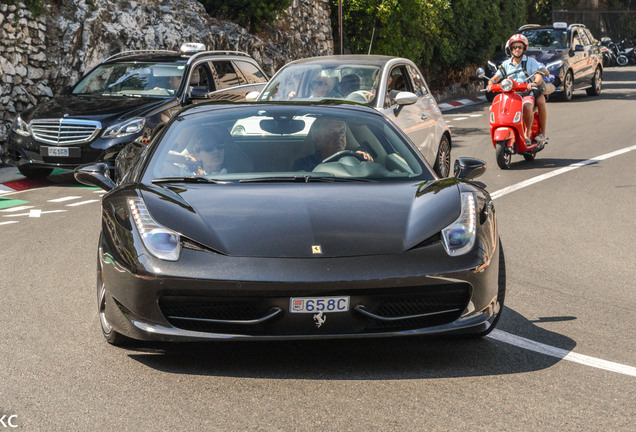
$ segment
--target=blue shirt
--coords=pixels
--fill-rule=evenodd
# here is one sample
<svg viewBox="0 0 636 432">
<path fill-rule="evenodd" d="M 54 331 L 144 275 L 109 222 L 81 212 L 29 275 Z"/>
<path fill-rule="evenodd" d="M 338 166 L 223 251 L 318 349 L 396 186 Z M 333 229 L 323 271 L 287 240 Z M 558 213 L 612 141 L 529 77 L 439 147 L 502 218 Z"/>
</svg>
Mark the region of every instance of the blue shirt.
<svg viewBox="0 0 636 432">
<path fill-rule="evenodd" d="M 507 74 L 507 78 L 510 78 L 517 82 L 525 82 L 525 80 L 540 68 L 544 66 L 532 57 L 528 57 L 524 55 L 521 61 L 518 65 L 514 65 L 511 58 L 504 61 L 501 65 Z M 525 73 L 522 67 L 524 61 L 527 61 Z M 498 70 L 495 75 L 500 76 L 498 77 L 503 78 L 500 70 Z"/>
</svg>

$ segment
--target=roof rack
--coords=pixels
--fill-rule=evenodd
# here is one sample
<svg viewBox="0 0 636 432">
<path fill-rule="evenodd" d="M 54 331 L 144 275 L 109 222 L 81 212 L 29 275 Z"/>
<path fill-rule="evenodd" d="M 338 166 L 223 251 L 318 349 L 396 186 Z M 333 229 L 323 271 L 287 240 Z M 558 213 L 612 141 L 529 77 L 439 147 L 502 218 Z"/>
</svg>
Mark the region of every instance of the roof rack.
<svg viewBox="0 0 636 432">
<path fill-rule="evenodd" d="M 107 58 L 104 62 L 109 61 L 116 58 L 132 55 L 145 54 L 154 54 L 152 53 L 161 54 L 179 54 L 178 52 L 170 50 L 155 50 L 149 49 L 147 50 L 134 50 L 124 51 L 113 55 Z"/>
<path fill-rule="evenodd" d="M 188 64 L 192 62 L 197 58 L 204 55 L 234 55 L 238 56 L 251 57 L 247 53 L 239 51 L 214 50 L 210 50 L 212 51 L 206 51 L 198 52 L 191 56 L 187 63 L 189 63 Z"/>
<path fill-rule="evenodd" d="M 583 24 L 579 23 L 573 23 L 575 24 L 571 24 L 570 23 L 569 28 L 576 27 L 581 27 L 585 28 L 587 27 Z"/>
<path fill-rule="evenodd" d="M 541 25 L 537 24 L 527 24 L 522 26 L 517 30 L 520 31 L 525 30 L 527 29 L 541 27 Z"/>
</svg>

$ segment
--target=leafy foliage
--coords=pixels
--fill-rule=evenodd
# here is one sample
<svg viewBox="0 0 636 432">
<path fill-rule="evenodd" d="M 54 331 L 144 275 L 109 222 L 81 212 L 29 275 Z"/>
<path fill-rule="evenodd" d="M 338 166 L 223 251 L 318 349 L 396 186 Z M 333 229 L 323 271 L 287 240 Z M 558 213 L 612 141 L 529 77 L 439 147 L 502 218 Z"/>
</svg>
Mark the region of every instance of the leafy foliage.
<svg viewBox="0 0 636 432">
<path fill-rule="evenodd" d="M 291 0 L 199 0 L 205 7 L 207 12 L 211 15 L 227 19 L 233 21 L 254 32 L 259 31 L 262 25 L 266 23 L 271 23 L 276 20 L 277 15 L 289 7 Z"/>
<path fill-rule="evenodd" d="M 460 70 L 469 65 L 481 63 L 492 54 L 496 45 L 504 42 L 526 19 L 526 0 L 347 0 L 343 5 L 343 33 L 344 45 L 355 53 L 366 53 L 379 54 L 409 57 L 428 71 Z M 338 0 L 332 0 L 332 23 L 338 47 Z"/>
</svg>

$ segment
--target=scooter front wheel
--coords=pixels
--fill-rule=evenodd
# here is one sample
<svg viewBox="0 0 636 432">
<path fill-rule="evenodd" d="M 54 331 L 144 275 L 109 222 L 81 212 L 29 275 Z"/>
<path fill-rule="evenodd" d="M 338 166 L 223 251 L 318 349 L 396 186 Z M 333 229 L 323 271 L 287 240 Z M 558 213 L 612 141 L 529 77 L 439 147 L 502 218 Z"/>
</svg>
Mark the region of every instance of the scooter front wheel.
<svg viewBox="0 0 636 432">
<path fill-rule="evenodd" d="M 509 169 L 512 155 L 506 151 L 508 141 L 498 141 L 496 144 L 496 158 L 498 166 L 502 169 Z"/>
</svg>

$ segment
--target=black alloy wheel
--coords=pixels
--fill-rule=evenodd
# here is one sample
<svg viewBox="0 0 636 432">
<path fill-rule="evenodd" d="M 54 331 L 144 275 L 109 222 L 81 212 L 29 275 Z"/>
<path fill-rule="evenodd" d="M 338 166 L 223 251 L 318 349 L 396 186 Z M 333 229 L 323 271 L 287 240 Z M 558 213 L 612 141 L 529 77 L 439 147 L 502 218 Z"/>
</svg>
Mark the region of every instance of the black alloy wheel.
<svg viewBox="0 0 636 432">
<path fill-rule="evenodd" d="M 442 178 L 448 177 L 450 172 L 451 156 L 451 148 L 450 143 L 446 135 L 444 135 L 440 142 L 436 159 L 434 166 L 434 170 L 439 177 Z"/>
<path fill-rule="evenodd" d="M 106 304 L 106 295 L 102 269 L 100 261 L 101 252 L 97 259 L 97 265 L 98 269 L 97 274 L 97 290 L 98 312 L 101 330 L 104 337 L 108 343 L 117 346 L 125 346 L 131 344 L 132 339 L 122 335 L 114 330 L 106 318 L 105 314 Z"/>
</svg>

